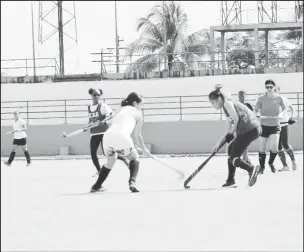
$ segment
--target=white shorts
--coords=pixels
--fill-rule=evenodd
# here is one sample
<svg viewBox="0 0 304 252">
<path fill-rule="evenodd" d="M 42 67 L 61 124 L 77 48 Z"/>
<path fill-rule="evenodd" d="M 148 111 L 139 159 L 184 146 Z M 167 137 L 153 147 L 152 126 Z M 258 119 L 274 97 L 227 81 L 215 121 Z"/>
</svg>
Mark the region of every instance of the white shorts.
<svg viewBox="0 0 304 252">
<path fill-rule="evenodd" d="M 123 134 L 122 133 L 112 132 L 108 132 L 108 131 L 104 134 L 103 141 L 103 147 L 105 155 L 113 155 L 114 153 L 115 152 L 122 156 L 127 156 L 135 149 L 133 141 L 131 137 Z"/>
</svg>

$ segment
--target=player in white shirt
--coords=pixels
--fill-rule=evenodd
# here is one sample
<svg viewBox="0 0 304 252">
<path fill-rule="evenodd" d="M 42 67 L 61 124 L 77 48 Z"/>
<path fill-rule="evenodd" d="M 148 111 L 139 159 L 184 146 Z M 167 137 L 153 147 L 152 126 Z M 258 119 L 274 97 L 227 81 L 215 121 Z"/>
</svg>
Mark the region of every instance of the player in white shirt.
<svg viewBox="0 0 304 252">
<path fill-rule="evenodd" d="M 14 114 L 13 131 L 6 132 L 6 134 L 14 134 L 13 147 L 13 149 L 11 153 L 10 152 L 9 160 L 3 163 L 8 166 L 10 166 L 13 161 L 15 157 L 17 147 L 19 147 L 23 151 L 25 156 L 27 160 L 27 165 L 28 167 L 31 163 L 30 155 L 28 151 L 27 144 L 26 125 L 25 121 L 21 118 L 18 111 L 15 111 Z"/>
<path fill-rule="evenodd" d="M 289 123 L 292 124 L 296 121 L 293 119 L 294 109 L 292 105 L 289 100 L 285 97 L 281 96 L 282 97 L 285 104 L 289 111 L 285 112 L 282 119 L 280 119 L 281 128 L 279 144 L 278 151 L 279 149 L 278 154 L 280 158 L 283 165 L 283 167 L 280 171 L 289 171 L 289 168 L 287 164 L 286 159 L 284 152 L 284 149 L 290 157 L 292 162 L 292 166 L 293 170 L 297 170 L 297 166 L 294 154 L 292 147 L 289 143 Z M 279 94 L 280 90 L 280 87 L 276 87 L 275 92 Z M 288 113 L 290 111 L 291 115 L 290 117 Z"/>
<path fill-rule="evenodd" d="M 131 137 L 133 130 L 134 132 L 135 141 L 145 155 L 151 156 L 150 152 L 146 148 L 141 134 L 143 122 L 143 117 L 141 111 L 143 102 L 142 98 L 137 93 L 131 92 L 127 98 L 123 100 L 121 104 L 122 108 L 115 114 L 111 125 L 104 135 L 103 143 L 103 147 L 107 160 L 106 164 L 101 168 L 98 179 L 91 189 L 91 192 L 96 192 L 102 190 L 102 185 L 108 176 L 116 161 L 119 156 L 123 157 L 129 160 L 130 177 L 129 180 L 129 189 L 133 192 L 138 192 L 135 184 L 139 168 L 139 155 Z"/>
</svg>

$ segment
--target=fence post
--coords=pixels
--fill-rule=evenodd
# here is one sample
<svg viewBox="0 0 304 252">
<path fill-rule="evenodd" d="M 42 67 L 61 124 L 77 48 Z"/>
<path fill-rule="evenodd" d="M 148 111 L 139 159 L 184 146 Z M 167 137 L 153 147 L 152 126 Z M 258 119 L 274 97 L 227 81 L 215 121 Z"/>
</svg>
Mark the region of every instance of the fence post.
<svg viewBox="0 0 304 252">
<path fill-rule="evenodd" d="M 300 105 L 299 92 L 297 92 L 297 106 L 298 110 L 297 108 L 298 111 L 298 115 L 300 115 Z"/>
<path fill-rule="evenodd" d="M 180 120 L 183 121 L 183 117 L 182 108 L 182 97 L 181 95 L 179 100 L 180 106 Z"/>
<path fill-rule="evenodd" d="M 65 123 L 67 123 L 67 102 L 68 101 L 64 100 L 64 105 L 65 119 Z"/>
<path fill-rule="evenodd" d="M 27 112 L 27 124 L 30 124 L 29 117 L 29 101 L 26 102 Z"/>
</svg>

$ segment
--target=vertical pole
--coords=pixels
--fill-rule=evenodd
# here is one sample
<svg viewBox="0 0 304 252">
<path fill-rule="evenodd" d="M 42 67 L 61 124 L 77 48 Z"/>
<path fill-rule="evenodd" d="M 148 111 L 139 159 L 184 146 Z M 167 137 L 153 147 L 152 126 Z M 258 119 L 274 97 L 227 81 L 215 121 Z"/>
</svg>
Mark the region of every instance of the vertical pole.
<svg viewBox="0 0 304 252">
<path fill-rule="evenodd" d="M 182 97 L 181 95 L 179 100 L 180 106 L 180 119 L 182 122 L 183 118 L 182 107 Z"/>
<path fill-rule="evenodd" d="M 210 29 L 210 34 L 211 50 L 211 70 L 215 70 L 215 54 L 214 56 L 215 47 L 214 34 L 214 30 L 212 29 Z"/>
<path fill-rule="evenodd" d="M 100 54 L 101 56 L 101 61 L 100 59 L 101 65 L 101 78 L 103 75 L 103 54 L 102 49 Z"/>
<path fill-rule="evenodd" d="M 268 41 L 269 37 L 268 38 L 269 32 L 268 30 L 265 30 L 265 67 L 268 67 L 269 63 L 269 51 L 268 47 L 269 45 Z"/>
<path fill-rule="evenodd" d="M 299 92 L 297 92 L 297 103 L 298 117 L 300 114 L 300 105 Z"/>
<path fill-rule="evenodd" d="M 258 38 L 259 40 L 258 35 L 258 30 L 256 27 L 254 30 L 254 34 L 255 48 L 254 46 L 255 50 L 254 48 L 255 52 L 255 67 L 258 68 L 259 66 L 259 53 Z"/>
<path fill-rule="evenodd" d="M 226 55 L 225 51 L 226 53 L 225 42 L 225 33 L 223 30 L 221 33 L 221 54 L 222 68 L 223 72 L 225 70 L 226 60 Z"/>
<path fill-rule="evenodd" d="M 64 53 L 63 36 L 63 27 L 62 10 L 62 1 L 59 1 L 57 2 L 58 6 L 58 24 L 59 42 L 59 50 L 60 68 L 60 75 L 64 75 Z"/>
<path fill-rule="evenodd" d="M 115 41 L 116 47 L 116 73 L 119 73 L 119 39 L 117 25 L 117 15 L 116 0 L 115 3 L 115 35 L 116 43 Z"/>
<path fill-rule="evenodd" d="M 31 10 L 32 26 L 32 39 L 33 55 L 33 63 L 34 77 L 33 81 L 35 84 L 36 80 L 36 68 L 35 53 L 35 46 L 34 31 L 34 24 L 33 9 L 33 3 L 31 0 Z"/>
<path fill-rule="evenodd" d="M 28 71 L 27 58 L 26 61 L 26 76 L 28 76 Z"/>
<path fill-rule="evenodd" d="M 64 100 L 64 105 L 65 119 L 65 123 L 67 123 L 67 102 L 68 101 Z"/>
<path fill-rule="evenodd" d="M 27 110 L 27 124 L 31 123 L 29 121 L 29 101 L 26 102 Z"/>
<path fill-rule="evenodd" d="M 166 23 L 165 7 L 165 1 L 162 1 L 163 7 L 163 22 L 164 38 L 164 44 L 165 56 L 164 54 L 165 58 L 164 65 L 164 70 L 167 70 L 167 38 Z"/>
</svg>

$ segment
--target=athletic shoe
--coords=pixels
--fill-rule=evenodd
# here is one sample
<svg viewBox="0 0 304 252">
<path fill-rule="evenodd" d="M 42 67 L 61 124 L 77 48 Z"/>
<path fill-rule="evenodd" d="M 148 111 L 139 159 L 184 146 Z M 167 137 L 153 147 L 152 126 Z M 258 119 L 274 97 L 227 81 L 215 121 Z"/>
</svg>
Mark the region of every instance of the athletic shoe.
<svg viewBox="0 0 304 252">
<path fill-rule="evenodd" d="M 288 171 L 289 171 L 289 167 L 288 166 L 284 166 L 283 168 L 279 170 L 279 172 Z"/>
<path fill-rule="evenodd" d="M 294 171 L 297 170 L 297 165 L 295 161 L 292 162 L 292 167 Z"/>
<path fill-rule="evenodd" d="M 99 189 L 95 189 L 94 187 L 91 188 L 90 193 L 101 192 L 106 191 L 106 189 L 101 186 Z"/>
<path fill-rule="evenodd" d="M 27 165 L 27 167 L 31 166 L 31 163 L 27 163 L 26 167 Z"/>
<path fill-rule="evenodd" d="M 236 188 L 237 187 L 234 180 L 233 181 L 229 181 L 227 180 L 225 184 L 222 185 L 222 187 L 227 188 Z"/>
<path fill-rule="evenodd" d="M 252 186 L 256 183 L 258 175 L 259 175 L 260 171 L 260 166 L 254 166 L 249 172 L 249 180 L 248 182 L 249 186 Z"/>
<path fill-rule="evenodd" d="M 276 171 L 276 169 L 274 165 L 273 164 L 269 164 L 271 171 L 271 172 L 275 173 Z"/>
<path fill-rule="evenodd" d="M 12 165 L 6 161 L 4 162 L 3 162 L 6 166 L 10 167 Z"/>
<path fill-rule="evenodd" d="M 136 193 L 139 192 L 136 187 L 135 182 L 132 181 L 131 183 L 130 181 L 129 188 L 132 193 Z"/>
<path fill-rule="evenodd" d="M 260 168 L 260 172 L 258 173 L 263 174 L 264 174 L 265 168 Z"/>
</svg>

